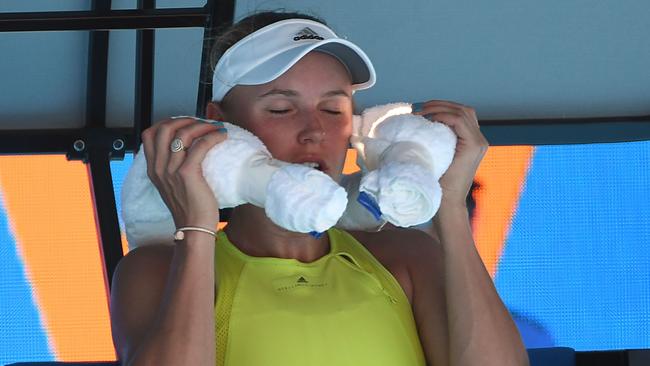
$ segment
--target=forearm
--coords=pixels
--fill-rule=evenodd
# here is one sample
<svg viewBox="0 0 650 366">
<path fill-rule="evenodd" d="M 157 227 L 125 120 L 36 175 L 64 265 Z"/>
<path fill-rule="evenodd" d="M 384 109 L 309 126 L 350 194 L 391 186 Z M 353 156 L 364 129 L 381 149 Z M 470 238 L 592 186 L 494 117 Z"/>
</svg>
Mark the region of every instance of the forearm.
<svg viewBox="0 0 650 366">
<path fill-rule="evenodd" d="M 450 365 L 528 365 L 526 352 L 517 329 L 509 313 L 497 293 L 493 283 L 476 249 L 472 236 L 467 210 L 462 204 L 448 202 L 444 200 L 434 220 L 434 225 L 440 240 L 444 253 L 445 282 L 448 318 L 449 352 Z"/>
<path fill-rule="evenodd" d="M 214 238 L 204 233 L 186 232 L 186 239 L 176 245 L 164 294 L 155 324 L 144 338 L 128 365 L 215 365 L 216 349 L 214 322 Z"/>
</svg>

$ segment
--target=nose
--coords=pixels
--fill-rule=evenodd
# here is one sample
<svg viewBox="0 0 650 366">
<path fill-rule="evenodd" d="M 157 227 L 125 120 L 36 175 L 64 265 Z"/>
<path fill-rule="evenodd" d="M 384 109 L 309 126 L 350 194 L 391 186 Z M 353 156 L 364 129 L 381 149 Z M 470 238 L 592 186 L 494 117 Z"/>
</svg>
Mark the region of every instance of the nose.
<svg viewBox="0 0 650 366">
<path fill-rule="evenodd" d="M 305 113 L 305 122 L 301 130 L 298 135 L 298 139 L 300 143 L 304 144 L 311 143 L 318 143 L 322 142 L 325 137 L 326 132 L 322 124 L 316 116 L 310 113 Z"/>
</svg>

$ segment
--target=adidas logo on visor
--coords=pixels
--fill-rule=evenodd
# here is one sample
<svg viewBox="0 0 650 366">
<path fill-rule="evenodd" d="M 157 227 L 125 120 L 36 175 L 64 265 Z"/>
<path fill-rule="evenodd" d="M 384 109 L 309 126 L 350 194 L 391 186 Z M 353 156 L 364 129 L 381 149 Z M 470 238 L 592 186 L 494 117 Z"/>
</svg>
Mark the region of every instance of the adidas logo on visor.
<svg viewBox="0 0 650 366">
<path fill-rule="evenodd" d="M 306 27 L 294 35 L 293 40 L 296 41 L 308 39 L 312 39 L 323 40 L 324 38 L 318 35 L 318 34 L 308 27 Z"/>
</svg>

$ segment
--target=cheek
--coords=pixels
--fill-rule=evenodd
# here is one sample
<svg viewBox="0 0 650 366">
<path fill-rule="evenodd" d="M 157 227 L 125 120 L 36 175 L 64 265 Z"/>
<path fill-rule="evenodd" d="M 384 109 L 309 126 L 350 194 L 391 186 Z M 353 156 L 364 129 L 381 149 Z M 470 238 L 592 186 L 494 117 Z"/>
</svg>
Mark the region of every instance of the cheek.
<svg viewBox="0 0 650 366">
<path fill-rule="evenodd" d="M 294 144 L 295 138 L 294 132 L 281 126 L 269 126 L 269 124 L 261 124 L 256 126 L 250 131 L 254 134 L 263 142 L 273 157 L 282 160 L 287 160 L 290 156 L 290 147 Z"/>
<path fill-rule="evenodd" d="M 338 154 L 341 154 L 336 158 L 338 159 L 342 169 L 347 153 L 347 150 L 349 146 L 349 140 L 352 133 L 352 124 L 350 119 L 350 122 L 344 122 L 338 125 L 338 128 L 328 131 L 328 141 L 332 149 Z"/>
<path fill-rule="evenodd" d="M 246 113 L 240 113 L 238 116 L 238 125 L 257 136 L 265 145 L 274 158 L 282 159 L 286 157 L 286 147 L 290 145 L 290 135 L 291 131 L 287 131 L 286 124 L 274 123 L 272 121 L 268 121 L 252 112 Z M 250 110 L 253 108 L 243 109 L 246 110 Z"/>
<path fill-rule="evenodd" d="M 336 123 L 332 124 L 332 128 L 326 133 L 333 138 L 333 140 L 337 142 L 337 146 L 341 145 L 347 147 L 349 143 L 349 139 L 352 133 L 352 118 L 340 120 Z"/>
</svg>

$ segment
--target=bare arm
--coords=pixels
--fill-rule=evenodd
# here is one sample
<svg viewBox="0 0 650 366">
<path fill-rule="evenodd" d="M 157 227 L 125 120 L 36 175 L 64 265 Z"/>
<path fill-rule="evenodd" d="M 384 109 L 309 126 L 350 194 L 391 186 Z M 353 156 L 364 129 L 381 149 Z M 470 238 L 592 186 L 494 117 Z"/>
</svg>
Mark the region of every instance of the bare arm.
<svg viewBox="0 0 650 366">
<path fill-rule="evenodd" d="M 414 276 L 414 309 L 425 351 L 429 362 L 436 366 L 449 364 L 454 366 L 469 365 L 528 365 L 528 357 L 517 329 L 508 311 L 501 300 L 487 271 L 476 249 L 473 239 L 465 201 L 478 166 L 488 147 L 487 141 L 480 132 L 474 109 L 454 103 L 441 101 L 430 101 L 425 104 L 421 114 L 430 115 L 431 119 L 446 123 L 459 136 L 454 161 L 440 181 L 443 192 L 442 203 L 433 221 L 439 242 L 427 239 L 429 245 L 425 245 L 429 257 L 442 264 L 433 270 L 432 263 L 426 264 L 418 262 Z M 441 327 L 433 321 L 446 318 L 446 334 L 430 327 Z M 442 291 L 444 295 L 433 297 Z"/>
<path fill-rule="evenodd" d="M 526 352 L 517 329 L 508 311 L 501 300 L 487 271 L 475 247 L 470 228 L 466 207 L 445 203 L 434 220 L 435 226 L 440 236 L 442 249 L 444 253 L 444 267 L 449 336 L 449 357 L 451 365 L 527 365 L 528 361 Z"/>
<path fill-rule="evenodd" d="M 213 268 L 214 248 L 214 240 L 208 235 L 188 235 L 187 241 L 174 247 L 157 247 L 136 249 L 121 261 L 115 273 L 111 297 L 111 318 L 114 342 L 120 359 L 124 365 L 215 365 L 214 306 L 214 272 Z"/>
<path fill-rule="evenodd" d="M 116 271 L 111 297 L 111 318 L 115 344 L 122 362 L 127 365 L 214 365 L 216 360 L 216 343 L 214 327 L 214 299 L 215 289 L 214 266 L 214 237 L 206 233 L 188 230 L 183 241 L 176 243 L 171 252 L 162 248 L 157 252 L 143 248 L 136 250 L 122 261 Z M 142 136 L 148 171 L 148 175 L 171 212 L 177 227 L 192 226 L 214 229 L 219 221 L 217 201 L 202 175 L 200 163 L 209 149 L 226 138 L 215 126 L 188 119 L 162 121 L 143 132 Z M 170 145 L 173 138 L 180 138 L 189 149 L 171 153 Z"/>
</svg>

